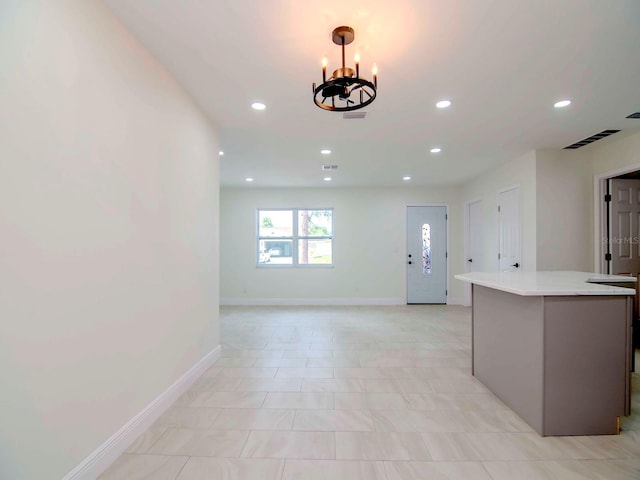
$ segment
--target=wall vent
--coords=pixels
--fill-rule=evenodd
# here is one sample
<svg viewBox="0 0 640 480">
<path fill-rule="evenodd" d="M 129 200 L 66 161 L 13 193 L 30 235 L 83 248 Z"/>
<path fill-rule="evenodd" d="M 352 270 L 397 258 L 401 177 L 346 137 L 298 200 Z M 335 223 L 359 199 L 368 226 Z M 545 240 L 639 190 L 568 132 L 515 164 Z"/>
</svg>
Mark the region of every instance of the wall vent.
<svg viewBox="0 0 640 480">
<path fill-rule="evenodd" d="M 640 119 L 640 112 L 636 112 L 627 116 L 626 118 L 633 119 Z"/>
<path fill-rule="evenodd" d="M 367 112 L 360 112 L 350 111 L 352 112 L 347 112 L 343 113 L 343 119 L 347 120 L 350 119 L 364 119 L 366 116 Z"/>
<path fill-rule="evenodd" d="M 564 147 L 564 149 L 577 149 L 594 142 L 603 138 L 607 137 L 620 131 L 621 130 L 605 130 L 600 132 L 568 146 Z"/>
<path fill-rule="evenodd" d="M 330 165 L 326 164 L 321 166 L 323 172 L 324 171 L 328 171 L 337 170 L 338 168 L 338 166 L 336 165 Z"/>
</svg>

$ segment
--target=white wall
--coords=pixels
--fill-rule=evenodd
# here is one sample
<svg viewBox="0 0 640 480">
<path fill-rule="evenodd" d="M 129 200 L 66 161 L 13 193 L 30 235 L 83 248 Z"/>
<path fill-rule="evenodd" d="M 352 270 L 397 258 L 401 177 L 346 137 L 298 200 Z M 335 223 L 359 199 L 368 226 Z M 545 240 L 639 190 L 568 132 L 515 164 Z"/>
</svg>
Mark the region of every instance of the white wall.
<svg viewBox="0 0 640 480">
<path fill-rule="evenodd" d="M 462 270 L 461 254 L 462 250 L 461 211 L 456 188 L 328 188 L 310 189 L 221 188 L 221 303 L 298 303 L 357 304 L 406 303 L 406 207 L 412 205 L 449 204 L 449 215 L 450 277 Z M 292 207 L 319 208 L 334 208 L 334 268 L 260 268 L 256 266 L 256 209 L 261 208 L 288 208 Z M 450 303 L 461 303 L 463 298 L 462 286 L 450 282 L 449 297 Z"/>
<path fill-rule="evenodd" d="M 593 145 L 590 153 L 593 166 L 593 175 L 599 175 L 613 171 L 626 169 L 630 167 L 637 167 L 640 171 L 640 131 L 633 134 L 618 133 Z"/>
<path fill-rule="evenodd" d="M 593 188 L 591 158 L 588 151 L 576 150 L 538 150 L 536 154 L 537 226 L 537 270 L 568 270 L 593 271 Z"/>
<path fill-rule="evenodd" d="M 0 3 L 0 301 L 0 479 L 33 480 L 61 478 L 218 344 L 218 146 L 212 127 L 179 86 L 98 0 L 38 1 L 6 0 Z"/>
<path fill-rule="evenodd" d="M 515 186 L 519 186 L 521 190 L 522 266 L 523 271 L 536 271 L 536 153 L 532 151 L 496 168 L 462 185 L 460 194 L 462 203 L 479 200 L 483 200 L 484 244 L 484 260 L 483 265 L 485 271 L 499 271 L 498 249 L 498 217 L 497 206 L 499 191 Z"/>
<path fill-rule="evenodd" d="M 594 187 L 593 178 L 606 172 L 627 170 L 631 167 L 640 167 L 640 133 L 631 134 L 627 133 L 577 151 L 553 150 L 539 150 L 530 152 L 463 185 L 460 189 L 461 203 L 483 199 L 485 264 L 485 270 L 498 270 L 497 203 L 497 191 L 513 185 L 520 185 L 522 190 L 522 258 L 523 270 L 573 270 L 594 271 Z"/>
</svg>

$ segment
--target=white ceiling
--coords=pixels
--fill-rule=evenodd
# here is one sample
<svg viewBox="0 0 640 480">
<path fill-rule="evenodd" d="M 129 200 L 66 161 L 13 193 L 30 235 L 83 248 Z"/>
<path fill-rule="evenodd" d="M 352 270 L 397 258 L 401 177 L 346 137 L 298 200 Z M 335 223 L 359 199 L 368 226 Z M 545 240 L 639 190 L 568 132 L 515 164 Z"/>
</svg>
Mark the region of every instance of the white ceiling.
<svg viewBox="0 0 640 480">
<path fill-rule="evenodd" d="M 624 118 L 640 109 L 640 1 L 636 0 L 226 0 L 104 0 L 121 19 L 180 81 L 216 125 L 224 155 L 221 159 L 221 185 L 246 187 L 245 176 L 256 178 L 251 186 L 390 186 L 403 184 L 402 176 L 409 174 L 416 185 L 449 185 L 461 182 L 531 149 L 563 147 L 606 129 L 638 130 L 640 121 Z M 329 57 L 329 72 L 338 65 L 340 50 L 331 40 L 332 29 L 343 24 L 355 28 L 355 42 L 346 49 L 349 64 L 357 48 L 362 58 L 362 72 L 369 72 L 374 60 L 379 68 L 378 99 L 366 109 L 365 120 L 343 120 L 341 113 L 324 111 L 312 104 L 312 82 L 321 82 L 321 57 Z M 323 182 L 322 163 L 338 164 L 331 183 Z M 435 102 L 446 97 L 454 102 L 448 110 L 436 110 Z M 573 103 L 567 109 L 553 109 L 553 102 L 569 97 Z M 250 104 L 258 99 L 268 106 L 263 112 L 252 111 Z M 431 146 L 441 146 L 441 154 L 428 153 Z M 334 152 L 327 157 L 320 154 L 322 147 Z"/>
</svg>

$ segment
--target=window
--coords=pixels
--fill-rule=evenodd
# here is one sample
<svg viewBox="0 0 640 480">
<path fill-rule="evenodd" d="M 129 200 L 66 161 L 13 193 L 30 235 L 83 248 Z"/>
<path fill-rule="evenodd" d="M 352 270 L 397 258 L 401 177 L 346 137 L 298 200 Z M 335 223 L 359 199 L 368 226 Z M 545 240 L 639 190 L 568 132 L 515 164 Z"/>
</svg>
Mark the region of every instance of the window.
<svg viewBox="0 0 640 480">
<path fill-rule="evenodd" d="M 431 274 L 431 231 L 430 224 L 423 224 L 422 229 L 422 260 L 423 274 Z"/>
<path fill-rule="evenodd" d="M 259 209 L 257 217 L 257 254 L 258 264 L 262 266 L 287 265 L 291 266 L 306 265 L 332 265 L 333 215 L 333 209 L 277 209 L 263 210 Z"/>
</svg>

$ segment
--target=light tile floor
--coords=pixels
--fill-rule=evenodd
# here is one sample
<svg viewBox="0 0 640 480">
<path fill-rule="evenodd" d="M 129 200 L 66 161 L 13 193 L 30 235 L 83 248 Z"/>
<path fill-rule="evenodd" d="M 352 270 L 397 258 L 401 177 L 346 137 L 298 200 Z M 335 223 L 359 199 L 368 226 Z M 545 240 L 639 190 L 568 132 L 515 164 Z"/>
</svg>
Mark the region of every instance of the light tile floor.
<svg viewBox="0 0 640 480">
<path fill-rule="evenodd" d="M 541 437 L 470 375 L 470 309 L 462 307 L 428 306 L 394 307 L 221 307 L 222 358 L 103 474 L 99 480 L 298 480 L 399 480 L 432 479 L 489 480 L 640 479 L 640 374 L 633 374 L 633 415 L 623 419 L 623 432 L 620 436 Z"/>
</svg>

